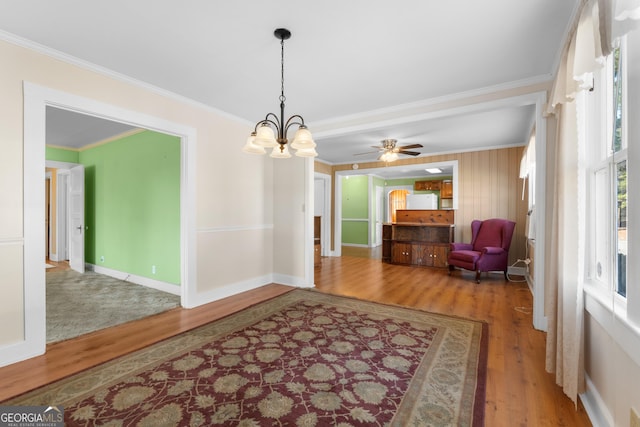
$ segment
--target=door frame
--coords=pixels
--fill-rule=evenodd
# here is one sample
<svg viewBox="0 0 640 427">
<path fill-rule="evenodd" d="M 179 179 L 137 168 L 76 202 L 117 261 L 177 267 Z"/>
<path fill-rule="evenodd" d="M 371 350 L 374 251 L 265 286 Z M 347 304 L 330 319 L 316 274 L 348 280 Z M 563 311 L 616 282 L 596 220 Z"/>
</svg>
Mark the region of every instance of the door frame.
<svg viewBox="0 0 640 427">
<path fill-rule="evenodd" d="M 331 236 L 331 179 L 332 179 L 330 175 L 314 172 L 314 186 L 316 181 L 322 182 L 324 191 L 323 195 L 322 204 L 321 233 L 321 256 L 331 256 L 331 246 L 330 242 Z"/>
<path fill-rule="evenodd" d="M 181 142 L 180 206 L 181 256 L 181 306 L 188 308 L 197 305 L 196 272 L 196 227 L 195 216 L 196 208 L 195 197 L 197 132 L 194 128 L 148 115 L 25 81 L 23 85 L 24 99 L 24 165 L 23 170 L 24 198 L 24 274 L 23 278 L 24 292 L 24 340 L 0 352 L 0 364 L 5 365 L 46 353 L 45 270 L 43 265 L 44 241 L 42 237 L 44 202 L 43 185 L 45 169 L 46 107 L 50 106 L 123 123 L 179 137 Z"/>
<path fill-rule="evenodd" d="M 375 207 L 376 213 L 375 218 L 375 239 L 373 247 L 377 247 L 382 245 L 382 231 L 384 220 L 384 186 L 374 186 L 375 190 Z"/>
<path fill-rule="evenodd" d="M 67 197 L 67 178 L 69 175 L 69 169 L 78 164 L 74 163 L 44 160 L 46 168 L 52 168 L 56 169 L 56 186 L 55 190 L 56 198 L 55 202 L 56 208 L 56 217 L 55 228 L 56 234 L 55 245 L 56 249 L 55 254 L 55 258 L 49 257 L 53 261 L 64 261 L 68 259 L 67 254 L 67 247 L 68 241 L 67 234 L 68 222 L 67 206 L 68 202 Z"/>
</svg>

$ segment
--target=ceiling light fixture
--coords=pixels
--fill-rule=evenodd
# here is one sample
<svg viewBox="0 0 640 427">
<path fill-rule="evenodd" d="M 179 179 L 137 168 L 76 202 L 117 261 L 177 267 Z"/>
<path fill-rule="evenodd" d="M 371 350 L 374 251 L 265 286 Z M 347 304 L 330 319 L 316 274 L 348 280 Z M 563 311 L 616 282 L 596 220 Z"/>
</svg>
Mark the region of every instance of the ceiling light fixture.
<svg viewBox="0 0 640 427">
<path fill-rule="evenodd" d="M 438 168 L 429 168 L 425 169 L 428 173 L 433 174 L 437 174 L 442 173 L 442 170 Z"/>
<path fill-rule="evenodd" d="M 396 161 L 399 157 L 397 153 L 392 151 L 386 151 L 381 155 L 379 159 L 383 161 L 388 163 Z"/>
<path fill-rule="evenodd" d="M 285 123 L 284 116 L 285 103 L 284 88 L 284 40 L 291 38 L 291 32 L 283 28 L 279 28 L 274 31 L 274 36 L 280 40 L 281 46 L 281 94 L 279 98 L 280 102 L 280 117 L 273 113 L 268 113 L 264 119 L 256 123 L 254 130 L 250 135 L 242 151 L 253 154 L 266 154 L 265 148 L 274 148 L 270 156 L 274 158 L 291 158 L 288 146 L 287 134 L 290 127 L 297 124 L 298 128 L 290 145 L 292 149 L 296 150 L 295 155 L 301 157 L 314 157 L 318 155 L 315 149 L 316 145 L 309 130 L 305 125 L 303 117 L 299 115 L 292 115 Z"/>
</svg>

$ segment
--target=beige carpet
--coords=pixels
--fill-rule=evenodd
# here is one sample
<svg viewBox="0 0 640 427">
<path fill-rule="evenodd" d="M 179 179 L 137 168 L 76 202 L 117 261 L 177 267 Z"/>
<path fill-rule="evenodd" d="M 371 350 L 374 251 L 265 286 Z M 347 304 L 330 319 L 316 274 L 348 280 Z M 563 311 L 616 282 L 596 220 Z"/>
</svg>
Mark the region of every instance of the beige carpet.
<svg viewBox="0 0 640 427">
<path fill-rule="evenodd" d="M 47 343 L 60 341 L 169 310 L 180 306 L 180 297 L 178 296 L 89 271 L 81 274 L 71 270 L 65 271 L 54 271 L 46 273 L 46 305 Z"/>
<path fill-rule="evenodd" d="M 225 318 L 3 403 L 7 405 L 55 405 L 64 408 L 65 426 L 267 426 L 482 426 L 484 417 L 487 357 L 487 327 L 486 323 L 303 290 L 295 290 Z"/>
</svg>

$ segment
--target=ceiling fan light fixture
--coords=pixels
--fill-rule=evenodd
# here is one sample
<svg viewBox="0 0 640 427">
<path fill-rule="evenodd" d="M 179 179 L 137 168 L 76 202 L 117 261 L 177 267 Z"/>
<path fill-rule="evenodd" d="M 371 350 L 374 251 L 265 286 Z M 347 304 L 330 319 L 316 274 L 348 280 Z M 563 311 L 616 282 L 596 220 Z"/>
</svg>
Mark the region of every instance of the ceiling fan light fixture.
<svg viewBox="0 0 640 427">
<path fill-rule="evenodd" d="M 397 146 L 397 140 L 389 138 L 381 140 L 381 146 L 371 146 L 375 148 L 379 154 L 378 160 L 389 163 L 398 160 L 400 154 L 412 156 L 417 156 L 421 154 L 419 151 L 409 151 L 418 148 L 422 148 L 423 146 L 417 143 L 401 146 Z M 368 152 L 363 153 L 358 153 L 354 155 L 357 155 L 371 154 Z"/>
<path fill-rule="evenodd" d="M 395 161 L 398 159 L 398 154 L 389 150 L 381 155 L 380 160 L 381 160 L 388 163 Z"/>
</svg>

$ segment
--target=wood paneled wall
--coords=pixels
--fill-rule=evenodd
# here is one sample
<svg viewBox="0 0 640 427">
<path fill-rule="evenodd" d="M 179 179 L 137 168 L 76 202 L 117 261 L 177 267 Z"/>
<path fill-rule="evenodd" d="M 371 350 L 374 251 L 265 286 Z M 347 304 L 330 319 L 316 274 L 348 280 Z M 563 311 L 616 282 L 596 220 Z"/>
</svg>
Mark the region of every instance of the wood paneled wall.
<svg viewBox="0 0 640 427">
<path fill-rule="evenodd" d="M 393 165 L 431 163 L 454 160 L 458 160 L 458 208 L 455 212 L 455 241 L 468 242 L 471 238 L 470 222 L 475 219 L 503 218 L 515 221 L 516 227 L 510 250 L 510 265 L 518 259 L 524 259 L 526 252 L 525 224 L 528 207 L 527 198 L 522 199 L 522 190 L 523 180 L 519 178 L 519 166 L 524 147 L 509 148 L 405 159 L 397 161 Z M 332 185 L 335 186 L 335 175 L 336 171 L 351 170 L 351 165 L 338 165 L 332 167 Z M 361 170 L 373 168 L 385 167 L 383 162 L 359 163 Z M 316 162 L 316 167 L 321 164 L 325 174 L 326 165 Z M 332 187 L 332 200 L 335 204 L 334 190 Z M 332 241 L 332 248 L 336 245 Z"/>
</svg>

